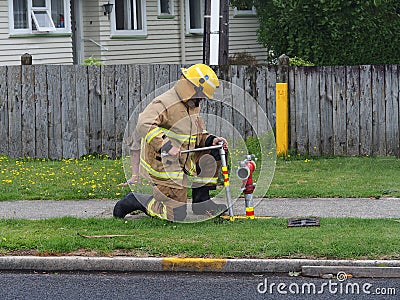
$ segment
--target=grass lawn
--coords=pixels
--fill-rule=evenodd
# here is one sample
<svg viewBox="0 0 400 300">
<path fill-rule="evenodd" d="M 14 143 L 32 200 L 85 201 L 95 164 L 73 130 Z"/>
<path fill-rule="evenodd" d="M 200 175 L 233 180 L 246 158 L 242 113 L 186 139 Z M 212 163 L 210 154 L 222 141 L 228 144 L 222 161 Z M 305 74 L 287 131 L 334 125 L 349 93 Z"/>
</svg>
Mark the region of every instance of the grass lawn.
<svg viewBox="0 0 400 300">
<path fill-rule="evenodd" d="M 173 256 L 183 257 L 232 258 L 309 258 L 332 259 L 400 259 L 400 223 L 394 220 L 360 219 L 339 219 L 329 218 L 321 219 L 321 227 L 288 228 L 286 219 L 252 220 L 236 220 L 235 222 L 211 220 L 199 223 L 183 224 L 148 218 L 136 220 L 102 219 L 79 219 L 67 218 L 34 221 L 22 220 L 0 220 L 0 255 L 20 255 L 24 254 L 45 255 L 60 255 L 64 254 L 89 255 Z M 131 236 L 108 238 L 85 238 L 80 235 L 104 235 L 107 234 L 131 235 Z"/>
<path fill-rule="evenodd" d="M 124 172 L 121 160 L 112 160 L 105 156 L 99 156 L 89 155 L 78 159 L 64 159 L 60 160 L 38 159 L 24 158 L 26 159 L 13 159 L 4 156 L 0 157 L 0 179 L 1 185 L 0 196 L 0 200 L 18 200 L 22 199 L 26 200 L 37 199 L 89 199 L 100 198 L 117 199 L 128 190 L 116 186 L 124 180 Z"/>
<path fill-rule="evenodd" d="M 339 157 L 323 158 L 298 158 L 286 160 L 278 159 L 274 177 L 267 195 L 269 197 L 373 197 L 377 198 L 384 197 L 400 197 L 400 159 L 393 157 Z"/>
<path fill-rule="evenodd" d="M 50 160 L 46 159 L 13 159 L 0 155 L 0 200 L 61 199 L 90 199 L 97 198 L 118 199 L 130 189 L 116 186 L 125 180 L 123 167 L 120 159 L 113 160 L 105 156 L 97 156 L 89 155 L 79 159 Z M 304 158 L 277 159 L 275 173 L 266 197 L 382 197 L 387 196 L 400 197 L 400 159 L 392 157 L 334 157 Z"/>
<path fill-rule="evenodd" d="M 266 220 L 238 220 L 234 222 L 214 220 L 191 224 L 177 224 L 149 218 L 134 220 L 62 218 L 36 221 L 22 220 L 0 220 L 0 255 L 59 255 L 64 254 L 87 255 L 176 256 L 180 257 L 247 258 L 319 258 L 342 259 L 400 259 L 400 223 L 396 220 L 322 218 L 320 227 L 287 228 L 287 220 L 278 218 Z M 328 157 L 313 158 L 295 157 L 286 159 L 278 159 L 274 177 L 266 197 L 400 197 L 400 160 L 393 157 Z M 79 159 L 48 160 L 32 159 L 14 159 L 0 155 L 0 200 L 39 199 L 83 199 L 100 198 L 117 199 L 122 197 L 129 189 L 116 186 L 125 180 L 121 159 L 113 160 L 105 156 L 88 155 Z M 100 235 L 121 234 L 134 236 L 88 239 L 80 235 Z"/>
</svg>

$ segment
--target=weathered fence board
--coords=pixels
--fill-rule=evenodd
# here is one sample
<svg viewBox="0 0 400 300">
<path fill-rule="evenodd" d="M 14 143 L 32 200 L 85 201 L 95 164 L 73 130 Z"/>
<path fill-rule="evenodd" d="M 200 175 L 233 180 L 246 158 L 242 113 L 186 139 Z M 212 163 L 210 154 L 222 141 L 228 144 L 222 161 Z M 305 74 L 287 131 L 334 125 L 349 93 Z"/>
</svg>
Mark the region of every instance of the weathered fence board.
<svg viewBox="0 0 400 300">
<path fill-rule="evenodd" d="M 253 67 L 248 67 L 245 74 L 244 87 L 245 91 L 244 98 L 244 107 L 245 105 L 244 115 L 246 120 L 245 125 L 245 137 L 252 136 L 256 133 L 258 128 L 256 120 L 257 120 L 257 106 L 253 105 L 253 101 L 257 96 L 256 82 L 257 78 L 257 70 Z"/>
<path fill-rule="evenodd" d="M 4 153 L 9 154 L 9 145 L 8 141 L 9 133 L 9 122 L 8 113 L 9 115 L 7 92 L 7 68 L 0 68 L 0 153 Z"/>
<path fill-rule="evenodd" d="M 170 77 L 170 70 L 169 65 L 155 65 L 154 68 L 154 86 L 155 96 L 158 96 L 165 92 L 169 89 Z M 174 79 L 177 80 L 177 78 Z"/>
<path fill-rule="evenodd" d="M 61 67 L 61 113 L 62 135 L 61 139 L 63 145 L 62 152 L 62 156 L 67 158 L 74 157 L 78 157 L 78 149 L 77 140 L 78 136 L 77 123 L 77 112 L 76 89 L 76 70 L 77 66 L 69 66 L 65 65 Z"/>
<path fill-rule="evenodd" d="M 102 135 L 102 110 L 101 91 L 100 68 L 92 66 L 88 66 L 88 94 L 89 116 L 89 153 L 102 153 L 102 141 L 101 143 Z"/>
<path fill-rule="evenodd" d="M 129 84 L 128 97 L 129 95 L 128 104 L 128 114 L 130 118 L 133 115 L 134 113 L 136 109 L 136 113 L 138 113 L 137 108 L 140 102 L 141 98 L 141 86 L 140 69 L 138 65 L 130 65 L 128 66 L 129 80 Z"/>
<path fill-rule="evenodd" d="M 12 157 L 22 157 L 22 124 L 21 113 L 22 105 L 21 101 L 22 97 L 21 93 L 21 68 L 18 66 L 9 66 L 7 70 L 7 86 L 8 90 L 9 128 L 8 140 L 9 144 L 9 152 L 8 154 Z"/>
<path fill-rule="evenodd" d="M 115 83 L 116 81 L 115 90 L 115 143 L 116 153 L 121 153 L 122 149 L 122 145 L 121 140 L 122 142 L 125 131 L 126 124 L 129 117 L 129 103 L 128 99 L 129 95 L 129 74 L 127 65 L 117 65 L 115 68 Z"/>
<path fill-rule="evenodd" d="M 49 155 L 49 143 L 48 126 L 49 122 L 48 117 L 48 97 L 47 90 L 48 92 L 46 73 L 46 65 L 36 65 L 34 70 L 35 76 L 34 81 L 34 93 L 36 116 L 35 121 L 35 133 L 36 153 L 35 157 L 40 158 L 47 158 Z"/>
<path fill-rule="evenodd" d="M 113 157 L 116 155 L 115 146 L 116 141 L 115 136 L 115 109 L 114 111 L 115 103 L 115 66 L 109 65 L 102 68 L 101 77 L 101 82 L 102 92 L 101 94 L 102 100 L 102 152 L 103 152 Z"/>
<path fill-rule="evenodd" d="M 246 136 L 247 132 L 246 131 L 246 121 L 244 117 L 245 105 L 245 101 L 244 97 L 245 93 L 244 86 L 244 75 L 245 77 L 244 70 L 245 66 L 233 66 L 232 73 L 231 82 L 235 85 L 233 89 L 232 98 L 232 105 L 234 109 L 233 112 L 233 124 L 235 124 L 235 129 L 237 130 L 237 134 L 233 134 L 233 141 L 235 146 L 236 141 L 242 137 L 240 135 Z"/>
<path fill-rule="evenodd" d="M 88 74 L 86 68 L 78 68 L 76 71 L 76 93 L 75 95 L 77 108 L 77 149 L 79 157 L 88 153 L 89 151 L 89 113 L 88 90 Z"/>
<path fill-rule="evenodd" d="M 129 77 L 128 104 L 128 111 L 129 111 L 128 115 L 129 121 L 125 129 L 124 128 L 125 132 L 133 132 L 134 128 L 135 128 L 137 119 L 139 114 L 141 110 L 140 108 L 141 104 L 141 86 L 140 69 L 140 65 L 129 65 L 128 68 Z"/>
<path fill-rule="evenodd" d="M 259 106 L 257 108 L 257 119 L 256 117 L 257 125 L 257 130 L 262 128 L 262 124 L 267 120 L 263 119 L 268 116 L 266 115 L 267 111 L 267 107 L 266 86 L 266 71 L 264 67 L 261 67 L 257 69 L 256 74 L 256 80 L 255 84 L 256 88 L 256 95 L 255 97 Z"/>
<path fill-rule="evenodd" d="M 123 65 L 95 67 L 75 66 L 0 66 L 0 153 L 15 157 L 27 156 L 56 158 L 67 157 L 78 157 L 91 153 L 103 153 L 113 157 L 121 155 L 122 142 L 129 116 L 135 118 L 154 97 L 167 89 L 179 78 L 181 65 Z M 287 72 L 289 103 L 289 129 L 290 149 L 296 152 L 314 155 L 391 155 L 400 156 L 400 78 L 398 65 L 378 66 L 363 65 L 347 67 L 289 67 Z M 235 139 L 252 135 L 263 123 L 265 115 L 275 129 L 275 86 L 280 72 L 277 66 L 248 67 L 244 66 L 215 67 L 218 76 L 233 84 L 222 84 L 217 94 L 224 97 L 224 102 L 204 101 L 202 107 L 209 132 L 224 136 L 236 130 Z M 260 106 L 247 105 L 252 96 Z M 134 121 L 128 130 L 135 126 Z"/>
<path fill-rule="evenodd" d="M 267 99 L 266 97 L 267 107 L 267 115 L 270 123 L 272 124 L 273 128 L 275 128 L 276 118 L 275 111 L 275 106 L 276 98 L 275 100 L 277 78 L 276 67 L 272 66 L 268 66 L 268 68 L 266 72 L 266 91 Z"/>
<path fill-rule="evenodd" d="M 333 79 L 332 77 L 333 84 L 333 112 L 334 144 L 334 155 L 345 155 L 347 149 L 346 146 L 346 125 L 347 121 L 346 114 L 346 99 L 345 74 L 346 68 L 338 67 L 333 67 Z"/>
<path fill-rule="evenodd" d="M 392 155 L 399 156 L 399 94 L 399 83 L 398 79 L 399 75 L 398 70 L 398 66 L 394 65 L 394 66 L 389 65 L 385 67 L 385 91 L 386 113 L 386 118 L 385 122 L 386 128 L 387 154 Z"/>
<path fill-rule="evenodd" d="M 221 123 L 223 122 L 228 124 L 232 124 L 233 122 L 233 112 L 234 112 L 232 100 L 233 85 L 231 84 L 224 84 L 223 86 L 222 84 L 224 99 L 223 103 L 221 103 L 221 119 L 222 117 Z M 231 129 L 227 126 L 222 126 L 220 134 L 222 136 L 227 136 L 227 132 Z"/>
<path fill-rule="evenodd" d="M 21 67 L 22 75 L 22 82 L 21 89 L 22 87 L 21 102 L 21 123 L 22 153 L 22 157 L 34 157 L 36 153 L 35 152 L 35 114 L 34 91 L 34 69 L 31 67 L 23 66 Z"/>
<path fill-rule="evenodd" d="M 299 152 L 304 153 L 308 153 L 309 144 L 308 121 L 308 110 L 306 94 L 306 75 L 304 67 L 299 67 L 294 70 L 295 97 L 296 113 L 295 117 L 296 121 L 296 148 Z"/>
<path fill-rule="evenodd" d="M 360 128 L 359 132 L 360 136 L 360 155 L 372 155 L 372 98 L 371 75 L 371 66 L 367 65 L 363 65 L 360 69 Z"/>
<path fill-rule="evenodd" d="M 321 129 L 321 153 L 327 155 L 333 155 L 333 99 L 332 90 L 331 71 L 331 67 L 321 67 L 319 74 L 319 106 L 321 121 L 320 119 Z"/>
<path fill-rule="evenodd" d="M 48 143 L 49 147 L 49 157 L 51 158 L 58 159 L 63 157 L 62 127 L 61 95 L 61 66 L 51 65 L 53 66 L 47 66 L 47 74 L 48 96 L 49 105 L 48 108 L 48 129 L 49 139 Z"/>
<path fill-rule="evenodd" d="M 289 141 L 289 149 L 296 149 L 297 145 L 296 126 L 296 99 L 295 78 L 295 72 L 293 71 L 288 73 L 288 98 L 289 104 L 288 102 L 289 108 L 289 125 L 288 123 L 289 129 L 288 137 Z"/>
<path fill-rule="evenodd" d="M 321 137 L 320 139 L 320 121 L 319 98 L 319 86 L 318 69 L 314 68 L 306 68 L 306 84 L 307 90 L 306 94 L 307 102 L 307 128 L 309 139 L 308 147 L 308 152 L 313 155 L 320 155 L 321 151 L 320 146 Z"/>
<path fill-rule="evenodd" d="M 372 129 L 373 144 L 372 145 L 373 149 L 373 153 L 377 155 L 386 155 L 386 135 L 385 114 L 386 116 L 384 89 L 384 83 L 385 79 L 384 68 L 383 66 L 372 66 L 372 98 L 373 102 L 372 121 L 373 128 Z"/>
<path fill-rule="evenodd" d="M 346 113 L 347 125 L 346 123 L 347 145 L 347 154 L 353 156 L 359 155 L 359 107 L 360 97 L 359 92 L 360 88 L 359 83 L 359 67 L 346 67 L 346 108 L 347 109 Z"/>
</svg>

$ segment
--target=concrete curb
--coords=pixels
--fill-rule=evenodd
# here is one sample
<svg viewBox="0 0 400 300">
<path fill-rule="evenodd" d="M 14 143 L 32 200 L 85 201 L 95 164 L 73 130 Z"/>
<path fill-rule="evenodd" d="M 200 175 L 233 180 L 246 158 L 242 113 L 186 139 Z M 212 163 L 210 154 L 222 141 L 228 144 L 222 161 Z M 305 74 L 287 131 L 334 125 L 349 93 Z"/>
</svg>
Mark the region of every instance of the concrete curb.
<svg viewBox="0 0 400 300">
<path fill-rule="evenodd" d="M 400 267 L 384 267 L 366 266 L 362 267 L 358 266 L 302 266 L 302 276 L 313 277 L 320 277 L 329 278 L 335 276 L 338 278 L 346 279 L 351 277 L 362 278 L 367 278 L 371 277 L 380 278 L 400 278 Z M 373 274 L 373 276 L 370 275 Z"/>
<path fill-rule="evenodd" d="M 149 257 L 145 258 L 129 257 L 93 257 L 71 256 L 49 257 L 27 256 L 4 256 L 0 258 L 0 270 L 7 271 L 45 271 L 49 272 L 60 271 L 82 271 L 115 272 L 203 272 L 230 273 L 277 273 L 300 272 L 305 271 L 305 276 L 310 267 L 315 266 L 335 267 L 336 274 L 341 271 L 351 274 L 360 274 L 359 269 L 364 268 L 368 273 L 362 272 L 369 277 L 382 277 L 382 273 L 386 276 L 385 269 L 391 272 L 395 269 L 395 274 L 400 271 L 400 260 L 321 260 L 299 259 L 218 259 L 196 258 L 176 258 L 172 257 L 160 258 Z M 330 274 L 333 269 L 329 269 Z"/>
</svg>

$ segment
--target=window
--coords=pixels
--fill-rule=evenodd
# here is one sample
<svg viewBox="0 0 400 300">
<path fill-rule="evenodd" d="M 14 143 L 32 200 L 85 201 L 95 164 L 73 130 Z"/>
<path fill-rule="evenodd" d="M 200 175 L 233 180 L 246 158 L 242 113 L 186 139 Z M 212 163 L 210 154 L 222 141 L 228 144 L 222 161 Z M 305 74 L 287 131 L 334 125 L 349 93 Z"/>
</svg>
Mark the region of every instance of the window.
<svg viewBox="0 0 400 300">
<path fill-rule="evenodd" d="M 23 34 L 47 32 L 70 32 L 68 24 L 69 24 L 69 14 L 66 14 L 67 10 L 67 4 L 68 0 L 9 0 L 9 7 L 10 31 L 11 34 Z"/>
<path fill-rule="evenodd" d="M 32 24 L 33 30 L 36 30 L 40 32 L 53 31 L 55 31 L 55 27 L 51 17 L 50 14 L 50 8 L 46 6 L 46 0 L 32 0 L 32 4 L 31 15 L 33 23 Z"/>
<path fill-rule="evenodd" d="M 204 0 L 186 0 L 186 19 L 187 29 L 188 33 L 203 33 L 203 29 L 204 7 Z"/>
<path fill-rule="evenodd" d="M 256 14 L 256 10 L 254 6 L 249 5 L 245 5 L 242 7 L 234 7 L 234 15 L 237 16 L 255 16 Z"/>
<path fill-rule="evenodd" d="M 137 35 L 146 34 L 145 25 L 145 0 L 115 0 L 114 8 L 111 21 L 112 27 L 112 33 L 118 35 Z"/>
<path fill-rule="evenodd" d="M 158 3 L 158 15 L 161 16 L 169 16 L 174 15 L 174 13 L 173 8 L 174 10 L 173 4 L 173 0 L 159 0 Z"/>
</svg>

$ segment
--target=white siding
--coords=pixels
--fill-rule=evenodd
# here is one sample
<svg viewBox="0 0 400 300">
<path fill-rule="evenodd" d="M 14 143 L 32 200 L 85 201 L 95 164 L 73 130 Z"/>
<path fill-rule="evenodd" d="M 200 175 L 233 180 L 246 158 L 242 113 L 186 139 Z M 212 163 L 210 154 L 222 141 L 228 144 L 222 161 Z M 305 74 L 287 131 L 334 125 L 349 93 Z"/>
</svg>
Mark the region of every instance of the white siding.
<svg viewBox="0 0 400 300">
<path fill-rule="evenodd" d="M 157 11 L 157 0 L 146 0 L 147 35 L 142 37 L 120 38 L 110 38 L 110 22 L 107 16 L 103 16 L 102 5 L 109 0 L 82 0 L 83 36 L 84 40 L 84 58 L 92 57 L 101 58 L 104 64 L 144 64 L 148 63 L 167 64 L 182 64 L 181 34 L 180 18 L 182 14 L 179 0 L 174 0 L 174 9 L 175 17 L 171 19 L 159 19 Z M 0 65 L 15 65 L 20 64 L 20 56 L 27 52 L 33 55 L 33 64 L 72 64 L 72 36 L 42 36 L 36 35 L 20 37 L 9 37 L 8 20 L 8 0 L 0 0 Z M 259 62 L 265 60 L 267 51 L 258 44 L 257 39 L 258 20 L 254 17 L 244 18 L 234 18 L 233 9 L 230 10 L 229 53 L 231 57 L 235 53 L 245 51 L 256 56 Z M 184 25 L 185 35 L 185 64 L 202 63 L 203 51 L 202 43 L 203 39 L 202 35 L 188 35 Z M 87 39 L 93 40 L 108 48 L 107 52 Z"/>
<path fill-rule="evenodd" d="M 103 61 L 108 64 L 121 64 L 134 63 L 138 64 L 155 63 L 162 63 L 169 64 L 180 63 L 181 52 L 180 47 L 180 9 L 178 0 L 174 0 L 174 9 L 175 17 L 172 19 L 160 19 L 157 17 L 158 13 L 157 0 L 146 1 L 147 35 L 142 37 L 122 38 L 110 38 L 110 23 L 107 17 L 101 17 L 101 43 L 109 49 L 109 51 L 103 51 Z"/>
<path fill-rule="evenodd" d="M 100 1 L 96 8 L 90 10 L 95 12 L 98 11 L 97 15 L 100 15 L 100 32 L 99 42 L 103 45 L 107 47 L 110 51 L 102 51 L 102 59 L 105 64 L 129 64 L 133 63 L 138 64 L 154 63 L 161 64 L 178 64 L 182 62 L 181 56 L 180 33 L 181 28 L 180 23 L 180 18 L 182 14 L 179 0 L 174 1 L 175 18 L 171 19 L 161 19 L 157 18 L 157 0 L 146 0 L 147 36 L 131 38 L 110 38 L 110 22 L 107 17 L 102 15 L 100 6 L 108 1 Z M 236 53 L 245 51 L 250 54 L 255 55 L 259 62 L 263 62 L 266 57 L 267 51 L 258 44 L 257 39 L 258 19 L 255 17 L 242 17 L 238 18 L 234 17 L 232 7 L 230 10 L 229 55 Z M 203 54 L 203 36 L 186 34 L 186 28 L 184 25 L 185 35 L 185 52 L 186 64 L 190 64 L 202 62 Z M 85 55 L 86 58 L 91 55 L 89 51 Z M 93 38 L 97 41 L 95 33 Z M 94 21 L 92 27 L 95 29 Z M 94 0 L 87 2 L 97 2 Z"/>
<path fill-rule="evenodd" d="M 236 53 L 246 52 L 252 55 L 256 56 L 258 62 L 263 63 L 267 57 L 267 50 L 260 45 L 257 40 L 257 31 L 259 27 L 258 18 L 254 16 L 246 17 L 234 17 L 233 10 L 232 8 L 230 11 L 229 44 L 229 55 L 231 56 Z"/>
<path fill-rule="evenodd" d="M 84 58 L 88 58 L 92 56 L 97 58 L 101 58 L 101 51 L 100 47 L 93 43 L 88 40 L 90 39 L 100 44 L 100 32 L 99 28 L 101 28 L 100 18 L 103 18 L 102 5 L 98 0 L 84 0 L 82 4 L 82 11 L 83 37 L 82 35 L 84 46 Z M 105 15 L 104 18 L 108 18 Z"/>
<path fill-rule="evenodd" d="M 26 37 L 9 36 L 8 11 L 8 0 L 0 0 L 0 65 L 19 65 L 21 55 L 25 53 L 31 54 L 33 59 L 33 64 L 72 64 L 72 41 L 70 36 L 66 36 L 34 35 Z"/>
</svg>

